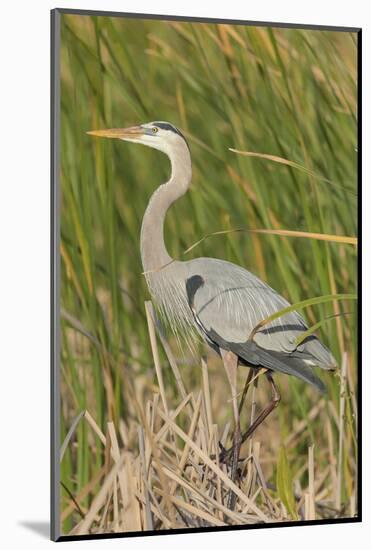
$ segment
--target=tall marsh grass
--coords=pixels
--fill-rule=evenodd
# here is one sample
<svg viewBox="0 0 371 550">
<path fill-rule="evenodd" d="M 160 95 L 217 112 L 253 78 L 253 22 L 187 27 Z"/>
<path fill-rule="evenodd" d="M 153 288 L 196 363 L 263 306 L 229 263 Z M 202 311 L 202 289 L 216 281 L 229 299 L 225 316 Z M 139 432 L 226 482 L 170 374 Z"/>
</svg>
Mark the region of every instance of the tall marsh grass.
<svg viewBox="0 0 371 550">
<path fill-rule="evenodd" d="M 193 158 L 193 182 L 190 192 L 171 209 L 166 222 L 166 240 L 173 257 L 181 258 L 194 242 L 201 241 L 185 257 L 212 256 L 236 262 L 260 276 L 293 303 L 321 296 L 356 293 L 357 250 L 353 240 L 357 233 L 357 191 L 356 34 L 351 33 L 65 15 L 61 19 L 61 299 L 62 303 L 61 408 L 61 521 L 63 534 L 73 533 L 172 528 L 350 516 L 357 514 L 357 404 L 356 301 L 332 300 L 307 307 L 303 312 L 310 326 L 318 324 L 317 333 L 330 348 L 340 364 L 338 374 L 323 374 L 329 392 L 324 398 L 298 380 L 277 375 L 283 398 L 280 407 L 243 447 L 242 481 L 232 484 L 225 466 L 217 464 L 217 443 L 229 437 L 232 414 L 227 384 L 220 361 L 200 345 L 195 356 L 179 350 L 171 335 L 163 333 L 151 309 L 139 255 L 139 235 L 142 216 L 151 193 L 169 174 L 168 160 L 158 152 L 132 144 L 90 138 L 85 131 L 99 128 L 118 127 L 154 120 L 167 120 L 182 128 L 188 140 Z M 243 412 L 243 423 L 269 399 L 268 387 L 263 382 L 249 391 L 249 401 Z M 237 497 L 235 510 L 226 509 L 226 494 L 232 490 Z M 275 230 L 277 234 L 248 231 L 256 229 Z M 241 369 L 241 392 L 246 371 Z M 202 239 L 215 231 L 224 233 Z"/>
</svg>

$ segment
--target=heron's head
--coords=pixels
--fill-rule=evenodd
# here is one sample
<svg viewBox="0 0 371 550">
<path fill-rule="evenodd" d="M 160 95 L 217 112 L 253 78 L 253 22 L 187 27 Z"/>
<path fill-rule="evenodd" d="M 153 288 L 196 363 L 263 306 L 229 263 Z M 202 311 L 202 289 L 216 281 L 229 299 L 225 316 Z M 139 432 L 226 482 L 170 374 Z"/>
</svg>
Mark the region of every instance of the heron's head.
<svg viewBox="0 0 371 550">
<path fill-rule="evenodd" d="M 186 140 L 180 131 L 174 126 L 168 122 L 157 121 L 126 128 L 118 128 L 102 130 L 89 131 L 88 134 L 99 137 L 113 138 L 145 145 L 159 150 L 170 156 L 173 151 L 180 147 L 184 147 L 184 143 L 188 147 Z"/>
</svg>

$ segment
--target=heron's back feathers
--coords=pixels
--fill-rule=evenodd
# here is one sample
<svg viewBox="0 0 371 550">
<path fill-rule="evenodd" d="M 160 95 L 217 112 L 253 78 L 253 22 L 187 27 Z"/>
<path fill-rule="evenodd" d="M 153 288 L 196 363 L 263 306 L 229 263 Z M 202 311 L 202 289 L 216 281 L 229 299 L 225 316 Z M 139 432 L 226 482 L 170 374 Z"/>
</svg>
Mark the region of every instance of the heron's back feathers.
<svg viewBox="0 0 371 550">
<path fill-rule="evenodd" d="M 296 311 L 286 314 L 265 326 L 254 334 L 253 331 L 259 322 L 289 305 L 285 299 L 253 274 L 234 264 L 227 262 L 205 258 L 191 261 L 190 272 L 199 271 L 187 279 L 186 288 L 188 301 L 199 329 L 209 341 L 224 349 L 229 349 L 238 355 L 242 361 L 252 365 L 262 366 L 278 372 L 294 375 L 324 391 L 325 387 L 313 370 L 314 365 L 325 369 L 335 369 L 336 362 L 329 350 L 312 334 L 297 347 L 296 338 L 308 329 L 304 320 Z"/>
<path fill-rule="evenodd" d="M 326 388 L 324 384 L 315 374 L 312 367 L 308 366 L 302 359 L 278 352 L 266 350 L 261 348 L 252 340 L 240 344 L 228 343 L 219 339 L 216 334 L 212 332 L 212 336 L 218 340 L 223 348 L 231 351 L 237 355 L 243 362 L 250 366 L 257 366 L 267 368 L 270 370 L 290 375 L 293 375 L 314 386 L 322 393 L 326 393 Z"/>
<path fill-rule="evenodd" d="M 314 366 L 326 369 L 335 369 L 336 362 L 329 350 L 323 345 L 315 335 L 311 335 L 298 346 L 295 339 L 307 330 L 306 321 L 296 312 L 287 313 L 252 334 L 259 322 L 289 305 L 286 300 L 260 279 L 240 266 L 221 260 L 209 258 L 201 258 L 185 262 L 173 262 L 159 271 L 150 275 L 149 285 L 154 299 L 174 330 L 177 326 L 182 331 L 194 327 L 214 349 L 220 348 L 233 350 L 243 362 L 268 368 L 272 370 L 294 375 L 317 387 L 321 392 L 325 387 L 313 371 Z"/>
</svg>

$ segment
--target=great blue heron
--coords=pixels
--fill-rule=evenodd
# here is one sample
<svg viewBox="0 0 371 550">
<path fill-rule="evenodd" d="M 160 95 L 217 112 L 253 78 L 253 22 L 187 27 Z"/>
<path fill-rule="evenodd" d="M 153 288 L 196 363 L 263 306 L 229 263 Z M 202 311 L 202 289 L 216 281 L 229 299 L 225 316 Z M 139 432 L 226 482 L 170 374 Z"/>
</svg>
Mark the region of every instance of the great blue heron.
<svg viewBox="0 0 371 550">
<path fill-rule="evenodd" d="M 235 427 L 233 446 L 228 452 L 233 455 L 232 477 L 235 476 L 241 444 L 269 414 L 279 402 L 280 396 L 272 377 L 272 371 L 293 375 L 311 384 L 321 391 L 325 390 L 324 383 L 312 372 L 315 366 L 330 370 L 336 368 L 336 362 L 328 349 L 313 335 L 306 338 L 299 346 L 295 346 L 296 338 L 308 329 L 302 317 L 296 312 L 288 313 L 260 329 L 250 337 L 258 323 L 277 311 L 289 305 L 285 299 L 260 279 L 245 269 L 227 261 L 211 258 L 199 258 L 186 261 L 173 260 L 167 250 L 164 240 L 164 224 L 167 211 L 174 202 L 186 193 L 190 185 L 192 172 L 190 151 L 186 139 L 176 127 L 167 122 L 153 122 L 124 129 L 97 130 L 88 133 L 98 137 L 116 138 L 126 141 L 143 144 L 161 151 L 169 157 L 171 164 L 171 178 L 153 193 L 144 215 L 141 230 L 141 254 L 143 267 L 152 298 L 173 329 L 184 331 L 195 329 L 203 338 L 222 358 L 231 388 Z M 237 396 L 237 365 L 249 366 L 253 369 L 264 368 L 272 389 L 272 400 L 246 432 L 241 434 Z"/>
</svg>

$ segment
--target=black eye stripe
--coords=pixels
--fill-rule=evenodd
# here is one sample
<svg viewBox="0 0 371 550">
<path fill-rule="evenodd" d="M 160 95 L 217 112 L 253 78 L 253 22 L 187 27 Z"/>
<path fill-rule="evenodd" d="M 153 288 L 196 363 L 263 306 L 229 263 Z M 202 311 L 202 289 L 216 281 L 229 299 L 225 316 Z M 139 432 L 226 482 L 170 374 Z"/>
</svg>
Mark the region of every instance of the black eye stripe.
<svg viewBox="0 0 371 550">
<path fill-rule="evenodd" d="M 163 129 L 171 131 L 180 135 L 183 137 L 181 133 L 177 128 L 172 125 L 168 123 L 162 122 L 155 122 L 154 124 L 158 127 Z"/>
<path fill-rule="evenodd" d="M 172 131 L 172 132 L 177 134 L 183 138 L 189 148 L 187 141 L 184 136 L 180 131 L 180 130 L 171 124 L 164 122 L 154 122 L 153 124 L 158 127 L 165 130 Z"/>
</svg>

